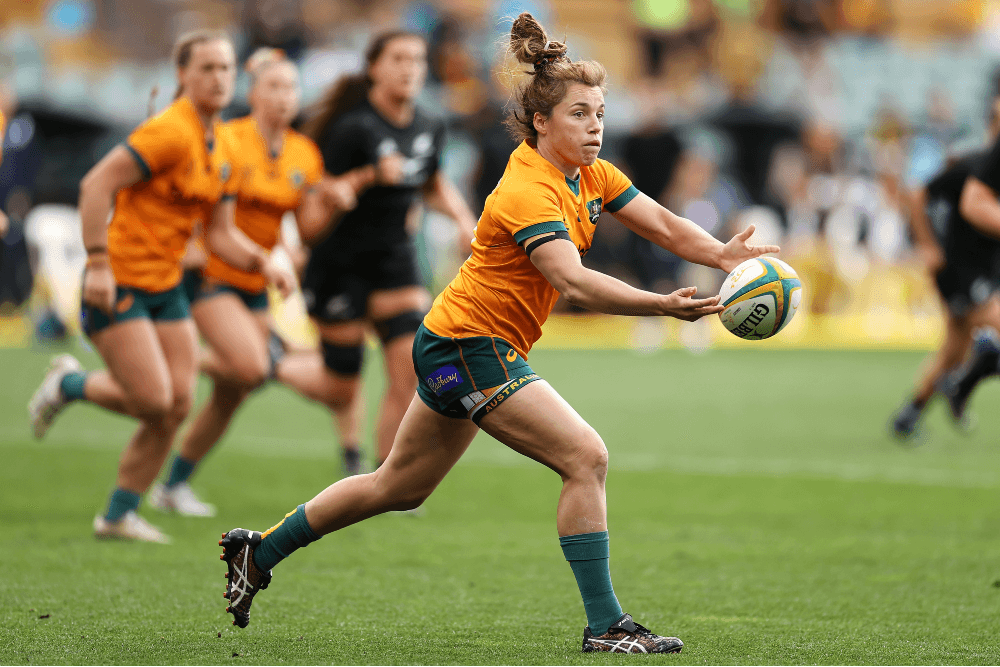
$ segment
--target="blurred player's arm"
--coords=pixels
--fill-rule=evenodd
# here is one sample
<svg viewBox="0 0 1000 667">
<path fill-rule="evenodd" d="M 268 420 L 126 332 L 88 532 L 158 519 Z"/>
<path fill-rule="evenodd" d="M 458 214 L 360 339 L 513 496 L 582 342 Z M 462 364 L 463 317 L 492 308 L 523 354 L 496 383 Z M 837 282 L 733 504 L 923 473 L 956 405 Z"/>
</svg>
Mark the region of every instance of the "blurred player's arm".
<svg viewBox="0 0 1000 667">
<path fill-rule="evenodd" d="M 377 178 L 376 166 L 368 165 L 353 169 L 338 176 L 333 176 L 327 173 L 305 195 L 295 214 L 301 240 L 304 245 L 311 247 L 330 231 L 342 215 L 356 207 L 358 196 L 375 182 Z"/>
<path fill-rule="evenodd" d="M 649 316 L 670 316 L 689 321 L 721 311 L 718 296 L 707 299 L 691 299 L 697 289 L 693 287 L 682 288 L 670 294 L 663 295 L 636 289 L 617 279 L 583 266 L 578 249 L 569 239 L 559 236 L 562 232 L 542 234 L 527 239 L 522 243 L 530 259 L 535 266 L 556 290 L 570 303 L 597 312 L 618 315 Z"/>
<path fill-rule="evenodd" d="M 114 199 L 119 191 L 143 180 L 143 171 L 135 156 L 124 146 L 117 146 L 101 159 L 81 180 L 78 206 L 82 223 L 82 235 L 87 257 L 82 296 L 85 303 L 111 313 L 116 295 L 116 286 L 108 255 L 108 225 Z"/>
<path fill-rule="evenodd" d="M 271 260 L 268 252 L 249 238 L 235 224 L 236 199 L 230 196 L 222 199 L 216 206 L 205 236 L 208 247 L 212 252 L 228 264 L 246 271 L 259 273 L 266 277 L 270 283 L 275 285 L 284 298 L 294 289 L 294 279 L 290 274 L 276 266 Z"/>
<path fill-rule="evenodd" d="M 425 185 L 423 191 L 424 200 L 429 207 L 450 217 L 455 223 L 458 229 L 462 250 L 468 250 L 475 232 L 476 217 L 454 185 L 441 171 L 437 171 L 434 175 Z"/>
<path fill-rule="evenodd" d="M 960 213 L 972 225 L 985 234 L 1000 238 L 1000 202 L 995 191 L 988 185 L 975 176 L 971 176 L 965 181 L 960 200 Z"/>
<path fill-rule="evenodd" d="M 753 246 L 747 242 L 755 229 L 752 225 L 724 245 L 696 224 L 673 213 L 643 193 L 639 194 L 612 215 L 633 232 L 690 262 L 724 270 L 728 273 L 745 260 L 767 253 L 779 252 L 779 247 L 771 245 Z"/>
<path fill-rule="evenodd" d="M 936 274 L 944 266 L 945 260 L 943 251 L 933 232 L 927 212 L 927 189 L 922 187 L 915 190 L 910 198 L 911 209 L 909 218 L 915 249 L 925 266 L 932 274 Z"/>
</svg>

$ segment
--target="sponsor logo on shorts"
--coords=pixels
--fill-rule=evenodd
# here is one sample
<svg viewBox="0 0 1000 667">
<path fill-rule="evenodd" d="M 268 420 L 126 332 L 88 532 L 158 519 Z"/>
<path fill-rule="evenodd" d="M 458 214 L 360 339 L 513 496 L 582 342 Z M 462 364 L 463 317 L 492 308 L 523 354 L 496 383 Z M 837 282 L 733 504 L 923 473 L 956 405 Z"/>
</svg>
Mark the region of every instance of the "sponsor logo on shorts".
<svg viewBox="0 0 1000 667">
<path fill-rule="evenodd" d="M 483 414 L 487 414 L 520 388 L 523 385 L 541 378 L 536 374 L 529 374 L 511 381 L 504 389 L 497 391 L 485 405 L 481 408 Z"/>
<path fill-rule="evenodd" d="M 513 362 L 517 359 L 517 354 L 515 350 L 511 349 L 507 352 L 506 357 L 507 361 L 512 363 Z"/>
<path fill-rule="evenodd" d="M 127 293 L 119 299 L 116 305 L 115 310 L 120 314 L 124 313 L 132 307 L 135 301 L 134 295 L 130 293 Z"/>
<path fill-rule="evenodd" d="M 603 206 L 603 199 L 599 197 L 586 203 L 590 223 L 596 225 L 597 222 L 601 214 Z"/>
<path fill-rule="evenodd" d="M 440 396 L 446 391 L 462 384 L 463 379 L 458 370 L 454 365 L 448 365 L 438 369 L 426 378 L 425 382 L 436 395 Z"/>
<path fill-rule="evenodd" d="M 770 311 L 766 304 L 758 302 L 755 306 L 739 326 L 732 330 L 734 334 L 742 338 L 751 333 L 758 324 L 760 324 Z"/>
</svg>

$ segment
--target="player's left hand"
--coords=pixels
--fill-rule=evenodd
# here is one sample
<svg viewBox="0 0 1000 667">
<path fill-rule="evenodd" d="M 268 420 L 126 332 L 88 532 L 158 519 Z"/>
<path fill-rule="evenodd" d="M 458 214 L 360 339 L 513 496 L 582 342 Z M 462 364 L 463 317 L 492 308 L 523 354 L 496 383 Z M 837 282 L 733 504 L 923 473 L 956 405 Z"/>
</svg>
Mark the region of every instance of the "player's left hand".
<svg viewBox="0 0 1000 667">
<path fill-rule="evenodd" d="M 269 282 L 276 287 L 283 298 L 287 298 L 295 290 L 295 278 L 288 272 L 274 264 L 269 258 L 264 264 L 261 270 L 261 274 L 265 276 Z"/>
<path fill-rule="evenodd" d="M 780 251 L 779 245 L 762 245 L 756 246 L 750 245 L 748 241 L 755 231 L 755 225 L 749 225 L 746 230 L 736 235 L 723 247 L 720 260 L 720 268 L 728 273 L 741 263 L 747 260 L 769 253 L 776 253 Z"/>
</svg>

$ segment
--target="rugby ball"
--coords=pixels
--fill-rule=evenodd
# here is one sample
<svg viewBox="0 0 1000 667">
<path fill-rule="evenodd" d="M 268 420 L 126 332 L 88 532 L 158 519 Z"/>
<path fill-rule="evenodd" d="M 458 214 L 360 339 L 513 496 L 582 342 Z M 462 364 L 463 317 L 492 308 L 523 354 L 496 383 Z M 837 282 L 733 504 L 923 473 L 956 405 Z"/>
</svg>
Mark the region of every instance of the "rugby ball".
<svg viewBox="0 0 1000 667">
<path fill-rule="evenodd" d="M 736 267 L 727 277 L 720 291 L 720 303 L 725 309 L 718 315 L 726 329 L 738 337 L 748 340 L 762 340 L 775 335 L 791 321 L 801 301 L 802 285 L 795 271 L 786 263 L 777 258 L 761 258 L 749 259 Z"/>
</svg>

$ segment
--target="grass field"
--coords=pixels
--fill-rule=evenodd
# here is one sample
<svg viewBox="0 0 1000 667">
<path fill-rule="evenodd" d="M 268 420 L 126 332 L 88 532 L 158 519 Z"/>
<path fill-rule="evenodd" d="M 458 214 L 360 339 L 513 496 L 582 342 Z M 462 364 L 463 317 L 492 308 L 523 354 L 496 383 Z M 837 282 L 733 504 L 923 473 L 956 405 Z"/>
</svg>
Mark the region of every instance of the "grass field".
<svg viewBox="0 0 1000 667">
<path fill-rule="evenodd" d="M 997 664 L 996 611 L 1000 602 L 1000 530 L 998 444 L 1000 383 L 975 396 L 981 427 L 967 438 L 953 432 L 940 405 L 933 407 L 922 446 L 902 449 L 886 437 L 885 420 L 907 391 L 923 354 L 897 352 L 765 352 L 749 350 L 705 354 L 537 351 L 530 361 L 602 434 L 612 455 L 608 486 L 613 578 L 623 608 L 653 630 L 685 639 L 684 654 L 641 659 L 674 664 L 739 663 Z M 193 485 L 220 508 L 219 519 L 187 520 L 142 512 L 176 539 L 172 546 L 94 542 L 89 524 L 111 490 L 117 458 L 133 424 L 85 405 L 69 407 L 42 443 L 31 440 L 23 408 L 47 364 L 48 352 L 0 351 L 0 563 L 0 663 L 264 664 L 301 663 L 631 663 L 637 656 L 583 656 L 578 649 L 585 617 L 572 574 L 559 549 L 554 524 L 558 477 L 482 436 L 428 502 L 425 517 L 385 515 L 325 538 L 277 567 L 273 584 L 256 599 L 250 628 L 240 631 L 228 623 L 218 534 L 234 526 L 264 529 L 336 478 L 340 464 L 327 415 L 280 387 L 256 394 L 220 448 L 198 472 Z"/>
</svg>

